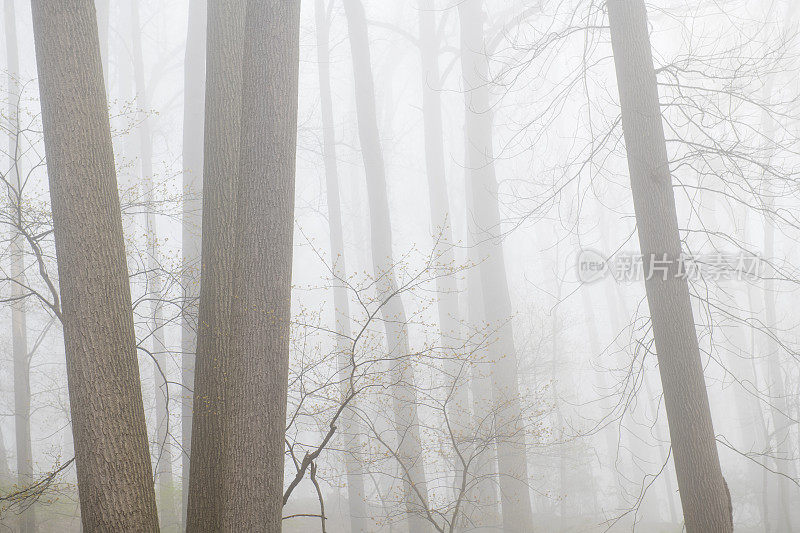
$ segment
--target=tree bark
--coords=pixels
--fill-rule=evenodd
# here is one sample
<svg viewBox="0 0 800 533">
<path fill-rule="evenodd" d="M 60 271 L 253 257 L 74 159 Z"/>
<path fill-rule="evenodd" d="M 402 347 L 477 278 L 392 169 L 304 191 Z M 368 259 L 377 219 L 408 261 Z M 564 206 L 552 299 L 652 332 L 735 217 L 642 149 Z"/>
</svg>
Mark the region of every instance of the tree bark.
<svg viewBox="0 0 800 533">
<path fill-rule="evenodd" d="M 104 87 L 95 9 L 92 0 L 32 0 L 32 10 L 44 134 L 57 256 L 71 413 L 73 422 L 79 495 L 85 531 L 159 531 L 139 376 L 131 301 L 110 128 Z"/>
<path fill-rule="evenodd" d="M 315 12 L 320 99 L 323 128 L 323 154 L 326 178 L 326 189 L 330 235 L 330 247 L 333 273 L 338 280 L 345 280 L 347 275 L 344 245 L 336 145 L 330 75 L 330 24 L 323 0 L 315 0 Z M 368 529 L 368 520 L 362 458 L 357 440 L 362 432 L 358 418 L 348 409 L 343 414 L 345 466 L 347 481 L 350 528 L 353 533 L 366 533 Z M 346 287 L 340 282 L 334 282 L 334 316 L 336 321 L 338 365 L 342 387 L 342 397 L 346 398 L 350 394 L 349 377 L 351 369 L 352 346 L 348 340 L 351 335 L 349 301 Z"/>
<path fill-rule="evenodd" d="M 400 296 L 395 293 L 398 287 L 393 270 L 392 233 L 386 183 L 386 174 L 378 127 L 370 48 L 366 17 L 361 0 L 344 0 L 353 64 L 358 128 L 366 177 L 370 212 L 371 251 L 375 279 L 378 283 L 379 298 L 385 303 L 381 310 L 387 341 L 392 358 L 398 359 L 392 365 L 392 382 L 398 384 L 393 391 L 393 405 L 396 430 L 399 439 L 398 456 L 403 465 L 404 501 L 410 531 L 423 533 L 432 527 L 421 515 L 428 504 L 427 485 L 416 404 L 414 369 L 407 357 L 409 353 L 408 334 L 405 310 Z"/>
<path fill-rule="evenodd" d="M 191 453 L 187 518 L 187 532 L 222 532 L 222 486 L 224 471 L 222 467 L 223 448 L 220 441 L 224 428 L 223 407 L 227 397 L 229 355 L 232 336 L 233 271 L 236 249 L 236 209 L 239 181 L 239 158 L 241 137 L 242 87 L 246 0 L 208 3 L 204 139 L 204 158 L 202 208 L 202 260 L 192 420 Z"/>
<path fill-rule="evenodd" d="M 298 73 L 299 69 L 299 3 L 268 0 L 210 3 L 207 66 L 206 123 L 203 222 L 203 259 L 193 428 L 188 521 L 187 531 L 256 531 L 277 532 L 281 529 L 284 444 L 288 363 Z"/>
<path fill-rule="evenodd" d="M 182 272 L 181 281 L 184 293 L 181 321 L 181 359 L 183 388 L 181 392 L 182 470 L 182 518 L 185 525 L 188 504 L 191 436 L 192 432 L 192 410 L 195 358 L 197 344 L 198 308 L 200 288 L 203 168 L 203 153 L 206 29 L 207 0 L 190 0 L 184 71 L 183 173 L 182 252 Z"/>
<path fill-rule="evenodd" d="M 497 451 L 503 527 L 506 532 L 526 532 L 531 530 L 533 521 L 529 488 L 524 429 L 521 425 L 521 407 L 512 321 L 512 310 L 500 231 L 500 215 L 497 197 L 498 185 L 494 166 L 492 120 L 488 87 L 488 58 L 485 51 L 483 1 L 479 0 L 466 0 L 458 5 L 461 30 L 462 70 L 465 91 L 467 178 L 472 195 L 472 215 L 478 259 L 485 317 L 487 322 L 498 329 L 497 338 L 489 347 L 489 358 L 493 362 L 492 383 L 493 408 L 497 413 L 499 431 L 503 434 L 497 443 Z"/>
<path fill-rule="evenodd" d="M 640 246 L 649 279 L 645 283 L 661 377 L 685 524 L 688 533 L 729 532 L 733 529 L 729 495 L 721 470 L 693 316 L 687 280 L 676 275 L 681 248 L 677 217 L 647 23 L 646 9 L 643 0 L 608 0 L 612 45 L 622 110 L 622 119 Z M 660 261 L 665 259 L 674 265 L 666 275 L 651 269 L 651 258 Z"/>
<path fill-rule="evenodd" d="M 236 234 L 237 253 L 234 271 L 233 335 L 228 380 L 228 395 L 223 410 L 227 427 L 224 433 L 223 528 L 227 531 L 251 531 L 280 532 L 282 521 L 285 437 L 291 307 L 290 303 L 294 224 L 294 207 L 298 96 L 300 0 L 251 0 L 247 3 L 242 96 L 242 112 Z"/>
</svg>

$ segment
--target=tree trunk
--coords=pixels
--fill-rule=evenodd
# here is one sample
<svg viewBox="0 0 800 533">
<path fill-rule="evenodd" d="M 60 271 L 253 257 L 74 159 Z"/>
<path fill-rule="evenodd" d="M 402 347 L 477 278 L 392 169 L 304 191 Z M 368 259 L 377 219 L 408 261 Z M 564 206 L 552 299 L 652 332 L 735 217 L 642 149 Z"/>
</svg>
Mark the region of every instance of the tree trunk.
<svg viewBox="0 0 800 533">
<path fill-rule="evenodd" d="M 12 228 L 10 251 L 11 259 L 12 341 L 14 397 L 14 409 L 17 479 L 18 486 L 22 488 L 30 486 L 33 481 L 33 460 L 32 456 L 30 415 L 31 405 L 30 382 L 30 363 L 27 344 L 27 318 L 25 296 L 24 251 L 21 228 Z M 15 214 L 15 219 L 18 226 L 22 224 L 22 186 L 18 140 L 18 107 L 20 103 L 19 60 L 16 27 L 16 16 L 13 0 L 5 0 L 4 7 L 5 41 L 8 70 L 7 74 L 8 88 L 8 119 L 10 126 L 8 138 L 8 154 L 11 159 L 12 171 L 8 179 L 11 186 L 10 193 Z M 29 507 L 19 518 L 18 526 L 21 533 L 33 533 L 36 529 L 35 507 Z"/>
<path fill-rule="evenodd" d="M 219 442 L 224 428 L 223 406 L 227 396 L 227 372 L 232 332 L 231 319 L 233 300 L 233 267 L 236 250 L 236 206 L 239 182 L 239 148 L 241 140 L 242 86 L 246 0 L 232 0 L 224 2 L 209 2 L 208 7 L 205 104 L 202 212 L 202 261 L 192 420 L 191 453 L 187 518 L 187 532 L 223 532 L 222 521 L 223 497 L 222 491 L 223 473 L 222 463 L 223 449 Z"/>
<path fill-rule="evenodd" d="M 181 319 L 182 387 L 181 393 L 182 465 L 182 520 L 185 525 L 188 502 L 189 489 L 190 451 L 192 428 L 192 406 L 194 379 L 195 356 L 197 343 L 198 307 L 200 286 L 203 168 L 203 149 L 206 33 L 206 20 L 207 0 L 190 0 L 184 71 L 183 173 L 182 259 L 182 270 L 183 306 Z"/>
<path fill-rule="evenodd" d="M 145 78 L 139 10 L 139 4 L 135 2 L 130 4 L 131 42 L 137 103 L 142 113 L 138 129 L 139 155 L 141 159 L 141 183 L 144 189 L 143 199 L 147 207 L 144 216 L 147 261 L 146 266 L 147 293 L 150 299 L 150 351 L 152 359 L 155 403 L 156 443 L 153 453 L 155 459 L 154 474 L 158 495 L 158 508 L 162 527 L 173 527 L 177 524 L 173 492 L 174 482 L 172 471 L 172 447 L 168 406 L 169 393 L 166 376 L 167 365 L 162 304 L 163 298 L 158 245 L 158 231 L 154 209 L 155 203 L 153 173 L 152 139 L 148 90 Z"/>
<path fill-rule="evenodd" d="M 622 109 L 622 119 L 641 251 L 649 279 L 645 282 L 661 376 L 685 524 L 688 533 L 732 532 L 732 512 L 727 486 L 722 476 L 693 316 L 687 279 L 676 276 L 681 249 L 675 204 L 647 23 L 646 9 L 643 0 L 608 0 L 612 44 Z M 652 269 L 651 259 L 669 261 L 672 265 L 666 276 Z"/>
<path fill-rule="evenodd" d="M 396 431 L 399 440 L 398 455 L 404 466 L 404 502 L 410 531 L 423 533 L 432 527 L 421 515 L 428 505 L 427 485 L 416 404 L 414 369 L 407 357 L 410 352 L 405 310 L 400 296 L 394 294 L 397 290 L 397 283 L 393 270 L 392 233 L 386 183 L 385 167 L 378 128 L 370 48 L 366 17 L 361 0 L 344 0 L 353 63 L 358 127 L 366 178 L 370 210 L 371 247 L 374 275 L 378 283 L 379 298 L 386 303 L 381 309 L 389 351 L 398 362 L 392 363 L 392 382 L 400 385 L 393 389 L 393 403 Z"/>
<path fill-rule="evenodd" d="M 497 196 L 498 186 L 494 167 L 492 121 L 488 87 L 488 60 L 484 45 L 484 19 L 482 0 L 466 0 L 458 5 L 461 30 L 462 70 L 465 91 L 467 176 L 473 199 L 473 226 L 478 233 L 475 237 L 486 322 L 497 328 L 497 338 L 489 348 L 489 358 L 493 361 L 492 384 L 493 405 L 498 417 L 498 427 L 502 435 L 497 444 L 498 465 L 503 527 L 505 531 L 513 533 L 531 531 L 533 521 L 529 490 L 524 429 L 521 423 L 521 408 L 513 327 L 511 322 L 512 312 L 500 231 L 500 214 Z"/>
<path fill-rule="evenodd" d="M 58 266 L 69 392 L 74 435 L 79 495 L 85 531 L 126 531 L 135 523 L 139 531 L 159 531 L 138 367 L 130 291 L 121 220 L 94 5 L 90 0 L 33 0 L 32 9 L 43 123 Z"/>
<path fill-rule="evenodd" d="M 466 440 L 471 412 L 467 387 L 463 386 L 468 376 L 468 364 L 456 350 L 461 339 L 457 279 L 447 271 L 455 266 L 454 244 L 445 168 L 442 103 L 441 98 L 441 78 L 439 62 L 440 44 L 436 31 L 435 0 L 419 0 L 419 41 L 422 70 L 422 90 L 424 129 L 424 147 L 431 219 L 431 229 L 434 240 L 433 256 L 437 265 L 436 282 L 439 325 L 441 332 L 441 347 L 449 359 L 444 376 L 446 387 L 456 383 L 454 396 L 448 404 L 448 419 L 454 430 L 454 445 L 467 455 Z M 464 469 L 453 452 L 455 464 L 452 483 L 455 492 L 460 485 Z"/>
<path fill-rule="evenodd" d="M 315 12 L 321 112 L 323 127 L 323 153 L 325 169 L 332 267 L 336 279 L 345 280 L 347 274 L 345 257 L 336 146 L 330 78 L 330 24 L 323 0 L 315 0 Z M 362 431 L 357 417 L 348 409 L 343 414 L 343 432 L 345 441 L 345 465 L 347 480 L 350 526 L 352 533 L 364 533 L 369 530 L 362 459 L 358 439 Z M 347 290 L 343 283 L 336 281 L 334 288 L 334 316 L 336 321 L 338 365 L 342 387 L 342 397 L 346 398 L 350 391 L 348 376 L 352 370 L 352 346 L 348 340 L 351 334 L 349 303 Z"/>
<path fill-rule="evenodd" d="M 223 526 L 226 531 L 252 531 L 281 532 L 282 519 L 285 437 L 291 307 L 290 303 L 293 248 L 295 172 L 298 97 L 300 0 L 250 0 L 247 4 L 242 97 L 242 112 L 236 236 L 237 248 L 234 276 L 233 330 L 227 401 L 224 406 L 226 430 L 223 436 L 224 499 Z"/>
<path fill-rule="evenodd" d="M 281 531 L 284 442 L 288 362 L 298 72 L 299 68 L 299 3 L 260 0 L 209 4 L 209 22 L 203 223 L 203 261 L 198 344 L 188 522 L 188 531 Z"/>
</svg>

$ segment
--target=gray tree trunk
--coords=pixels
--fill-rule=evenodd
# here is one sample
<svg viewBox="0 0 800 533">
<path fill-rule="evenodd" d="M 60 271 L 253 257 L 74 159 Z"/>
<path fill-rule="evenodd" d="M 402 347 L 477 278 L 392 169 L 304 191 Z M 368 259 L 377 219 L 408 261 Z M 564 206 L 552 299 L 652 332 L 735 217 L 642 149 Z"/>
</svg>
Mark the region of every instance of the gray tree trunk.
<svg viewBox="0 0 800 533">
<path fill-rule="evenodd" d="M 473 227 L 478 233 L 474 236 L 478 258 L 485 319 L 497 329 L 497 338 L 488 349 L 490 359 L 493 363 L 492 382 L 493 407 L 498 417 L 498 429 L 502 434 L 497 443 L 497 452 L 503 528 L 512 533 L 529 531 L 534 527 L 529 490 L 524 429 L 521 425 L 521 408 L 513 327 L 511 322 L 512 312 L 500 231 L 500 215 L 497 194 L 498 186 L 494 166 L 492 120 L 488 87 L 488 60 L 484 45 L 484 20 L 482 0 L 466 0 L 458 5 L 461 30 L 462 70 L 465 91 L 467 176 L 472 193 Z"/>
<path fill-rule="evenodd" d="M 188 525 L 188 531 L 281 531 L 283 470 L 287 383 L 294 207 L 294 182 L 299 51 L 299 3 L 266 0 L 209 5 L 209 32 L 207 73 L 203 232 L 203 262 L 197 359 Z"/>
<path fill-rule="evenodd" d="M 202 261 L 192 419 L 191 453 L 187 518 L 187 532 L 222 532 L 223 487 L 223 471 L 222 466 L 223 449 L 219 440 L 224 429 L 222 409 L 227 397 L 227 369 L 232 337 L 233 271 L 236 249 L 235 227 L 239 177 L 239 157 L 241 137 L 242 87 L 246 0 L 232 0 L 224 2 L 209 2 L 208 7 L 204 139 L 204 161 L 202 203 Z"/>
<path fill-rule="evenodd" d="M 282 521 L 285 436 L 291 307 L 290 303 L 293 248 L 295 175 L 298 97 L 300 0 L 250 0 L 247 5 L 242 96 L 242 112 L 236 235 L 237 251 L 234 274 L 233 337 L 228 379 L 229 394 L 223 410 L 227 427 L 222 440 L 225 449 L 223 491 L 223 528 L 227 531 L 260 531 L 280 533 Z"/>
<path fill-rule="evenodd" d="M 323 153 L 326 177 L 326 188 L 330 234 L 330 245 L 332 266 L 335 277 L 341 280 L 346 279 L 347 273 L 345 257 L 336 146 L 330 76 L 330 24 L 323 0 L 315 0 L 315 13 L 321 113 L 323 126 Z M 350 528 L 353 533 L 364 533 L 368 531 L 368 520 L 363 469 L 363 460 L 358 440 L 362 431 L 357 417 L 348 409 L 343 414 L 342 426 L 345 450 L 345 465 L 347 481 Z M 338 362 L 343 398 L 350 394 L 349 377 L 352 367 L 352 346 L 348 339 L 351 335 L 349 301 L 347 290 L 343 283 L 336 282 L 334 289 L 334 314 L 336 322 Z"/>
<path fill-rule="evenodd" d="M 138 531 L 159 531 L 139 374 L 132 309 L 108 113 L 106 103 L 95 10 L 92 0 L 33 0 L 32 9 L 44 133 L 62 306 L 61 313 L 64 335 L 79 492 L 84 530 L 91 531 L 126 531 L 135 523 Z"/>
<path fill-rule="evenodd" d="M 153 154 L 148 91 L 145 75 L 141 37 L 139 5 L 136 1 L 130 4 L 131 46 L 136 94 L 136 100 L 142 114 L 138 128 L 138 150 L 141 163 L 140 182 L 143 188 L 143 199 L 147 207 L 144 216 L 147 261 L 146 266 L 147 271 L 146 280 L 150 304 L 149 328 L 151 332 L 150 352 L 152 357 L 155 404 L 156 443 L 153 453 L 155 459 L 154 474 L 157 490 L 159 515 L 162 527 L 174 527 L 177 523 L 174 496 L 174 481 L 172 471 L 172 446 L 168 405 L 169 394 L 166 376 L 167 362 L 166 357 L 167 349 L 164 336 L 163 305 L 163 296 L 158 244 L 158 231 L 154 209 L 155 203 L 153 173 Z"/>
<path fill-rule="evenodd" d="M 414 369 L 406 358 L 410 351 L 405 311 L 400 295 L 393 295 L 398 287 L 393 268 L 392 233 L 386 183 L 386 175 L 377 120 L 374 83 L 366 17 L 361 0 L 344 0 L 353 63 L 358 127 L 366 178 L 370 210 L 371 248 L 374 276 L 378 283 L 379 299 L 386 302 L 381 309 L 388 346 L 391 354 L 400 361 L 392 363 L 392 382 L 400 385 L 393 388 L 394 424 L 399 441 L 397 453 L 403 465 L 404 499 L 409 531 L 423 533 L 432 527 L 422 516 L 428 505 L 427 483 L 417 414 Z"/>
<path fill-rule="evenodd" d="M 441 348 L 450 359 L 444 378 L 446 387 L 456 383 L 454 395 L 448 403 L 448 420 L 454 430 L 453 445 L 467 457 L 471 454 L 467 442 L 468 428 L 471 412 L 468 388 L 464 386 L 469 375 L 469 367 L 462 354 L 455 352 L 462 339 L 459 309 L 457 279 L 447 270 L 455 267 L 454 244 L 445 167 L 442 102 L 441 103 L 440 45 L 437 33 L 435 0 L 418 0 L 419 12 L 419 43 L 421 56 L 424 133 L 424 146 L 432 233 L 434 241 L 433 255 L 437 263 L 436 282 L 439 326 L 441 331 Z M 456 498 L 464 473 L 464 465 L 460 463 L 457 454 L 453 453 L 454 469 L 452 483 Z"/>
<path fill-rule="evenodd" d="M 682 255 L 675 204 L 647 23 L 646 9 L 643 0 L 608 0 L 612 44 L 622 110 L 622 118 L 640 245 L 649 279 L 645 282 L 661 376 L 685 525 L 688 533 L 730 532 L 733 528 L 729 493 L 721 471 L 692 310 L 687 279 L 676 276 L 677 268 L 673 267 L 666 276 L 649 270 L 650 258 L 666 259 L 676 265 Z"/>
<path fill-rule="evenodd" d="M 189 491 L 190 452 L 192 428 L 192 409 L 195 357 L 197 343 L 198 307 L 200 287 L 202 209 L 203 167 L 203 151 L 206 31 L 207 23 L 207 0 L 190 0 L 184 70 L 183 172 L 182 261 L 182 274 L 181 281 L 184 292 L 181 322 L 182 384 L 181 398 L 182 464 L 182 520 L 185 525 Z"/>
</svg>

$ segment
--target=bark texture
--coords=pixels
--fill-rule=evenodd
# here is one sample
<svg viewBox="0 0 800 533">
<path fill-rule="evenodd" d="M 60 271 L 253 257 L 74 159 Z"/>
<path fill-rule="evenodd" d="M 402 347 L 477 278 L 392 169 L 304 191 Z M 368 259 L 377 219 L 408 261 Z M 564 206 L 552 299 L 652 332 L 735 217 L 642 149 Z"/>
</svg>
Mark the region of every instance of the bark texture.
<svg viewBox="0 0 800 533">
<path fill-rule="evenodd" d="M 733 528 L 727 487 L 722 475 L 692 311 L 687 279 L 676 277 L 674 267 L 666 277 L 655 271 L 649 273 L 646 289 L 651 316 L 685 524 L 688 533 L 730 532 Z M 641 251 L 647 272 L 651 257 L 677 264 L 681 249 L 675 204 L 647 23 L 647 15 L 644 0 L 608 0 L 611 34 L 622 113 L 623 128 Z"/>
<path fill-rule="evenodd" d="M 250 0 L 247 5 L 242 96 L 242 112 L 236 234 L 238 251 L 234 272 L 233 337 L 228 379 L 229 394 L 223 410 L 228 428 L 224 434 L 223 527 L 225 531 L 260 531 L 280 533 L 282 520 L 285 436 L 291 304 L 290 306 L 293 247 L 295 170 L 299 60 L 299 0 Z"/>
<path fill-rule="evenodd" d="M 95 9 L 92 0 L 33 0 L 32 7 L 35 43 L 58 267 L 69 390 L 83 526 L 86 531 L 159 531 L 138 367 L 130 293 L 108 113 L 104 87 Z"/>
<path fill-rule="evenodd" d="M 409 345 L 405 310 L 400 296 L 395 294 L 398 288 L 393 269 L 392 235 L 385 167 L 378 126 L 373 75 L 366 17 L 361 0 L 344 0 L 353 64 L 359 137 L 366 176 L 370 215 L 371 250 L 374 273 L 379 297 L 384 304 L 381 310 L 387 340 L 392 359 L 398 359 L 392 366 L 392 382 L 400 385 L 393 388 L 394 423 L 399 442 L 397 448 L 398 459 L 403 463 L 404 500 L 409 530 L 416 533 L 428 531 L 431 526 L 422 516 L 428 505 L 427 487 L 416 403 L 414 370 L 408 357 Z"/>
<path fill-rule="evenodd" d="M 251 531 L 280 532 L 282 519 L 283 469 L 288 361 L 299 55 L 299 3 L 268 0 L 210 3 L 207 66 L 206 123 L 203 222 L 203 261 L 194 408 L 188 523 L 188 531 Z"/>
<path fill-rule="evenodd" d="M 232 331 L 233 271 L 236 249 L 235 221 L 239 173 L 243 61 L 246 0 L 209 3 L 206 66 L 204 161 L 202 211 L 202 263 L 194 388 L 187 526 L 187 532 L 222 532 L 222 458 L 224 451 L 220 441 L 223 429 L 223 405 L 227 396 L 228 379 L 227 370 Z"/>
<path fill-rule="evenodd" d="M 330 235 L 330 248 L 334 276 L 340 280 L 346 279 L 347 273 L 345 256 L 336 145 L 330 75 L 330 21 L 323 0 L 315 0 L 315 12 L 320 99 L 323 128 L 323 152 L 326 180 L 326 190 Z M 362 456 L 358 439 L 362 431 L 357 418 L 349 408 L 342 415 L 342 435 L 345 456 L 350 526 L 352 533 L 367 533 L 368 521 Z M 338 368 L 342 385 L 341 398 L 347 398 L 351 391 L 349 376 L 353 369 L 350 319 L 349 302 L 347 290 L 343 283 L 336 282 L 334 289 L 334 308 L 337 336 Z"/>
<path fill-rule="evenodd" d="M 484 43 L 484 17 L 482 0 L 466 0 L 458 5 L 461 30 L 462 70 L 465 91 L 467 178 L 472 199 L 471 226 L 475 239 L 485 320 L 497 330 L 497 339 L 487 348 L 493 365 L 491 380 L 493 408 L 498 420 L 497 458 L 503 529 L 510 533 L 531 531 L 533 522 L 529 490 L 525 440 L 519 389 L 513 327 L 511 322 L 512 312 L 502 241 L 500 235 L 500 214 L 497 196 L 498 184 L 495 172 L 493 149 L 492 116 L 487 84 L 489 80 L 488 59 Z"/>
</svg>

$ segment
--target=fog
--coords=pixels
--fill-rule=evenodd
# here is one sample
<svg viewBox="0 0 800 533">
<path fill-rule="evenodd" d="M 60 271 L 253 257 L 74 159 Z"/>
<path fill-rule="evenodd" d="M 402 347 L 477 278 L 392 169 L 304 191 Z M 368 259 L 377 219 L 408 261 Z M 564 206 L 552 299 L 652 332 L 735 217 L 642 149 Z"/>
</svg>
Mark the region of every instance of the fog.
<svg viewBox="0 0 800 533">
<path fill-rule="evenodd" d="M 0 138 L 0 530 L 24 532 L 121 531 L 409 532 L 788 532 L 800 530 L 800 384 L 797 298 L 799 286 L 800 58 L 796 5 L 790 0 L 666 1 L 618 0 L 304 0 L 149 1 L 4 0 Z"/>
</svg>

